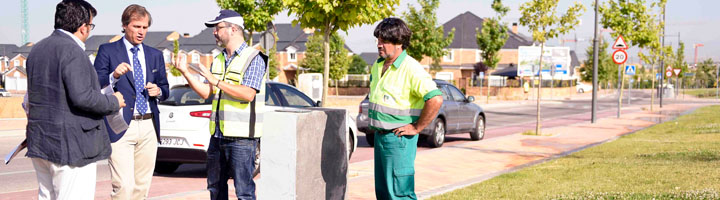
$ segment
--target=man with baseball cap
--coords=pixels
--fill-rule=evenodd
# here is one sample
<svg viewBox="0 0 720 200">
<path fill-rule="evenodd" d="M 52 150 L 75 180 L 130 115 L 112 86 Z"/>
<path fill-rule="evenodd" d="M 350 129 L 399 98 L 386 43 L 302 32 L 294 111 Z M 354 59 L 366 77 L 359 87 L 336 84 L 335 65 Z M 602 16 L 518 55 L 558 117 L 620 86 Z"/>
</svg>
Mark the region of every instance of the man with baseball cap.
<svg viewBox="0 0 720 200">
<path fill-rule="evenodd" d="M 236 194 L 238 199 L 255 199 L 255 183 L 252 178 L 255 167 L 256 149 L 262 133 L 262 127 L 265 98 L 265 83 L 268 57 L 261 52 L 249 46 L 244 42 L 243 31 L 243 20 L 239 13 L 229 10 L 221 10 L 219 16 L 212 20 L 205 23 L 206 27 L 214 27 L 214 35 L 219 46 L 224 48 L 223 53 L 215 57 L 210 70 L 200 67 L 199 74 L 205 78 L 206 82 L 198 81 L 187 69 L 187 63 L 182 63 L 179 56 L 175 59 L 176 65 L 188 82 L 192 89 L 205 99 L 214 96 L 210 121 L 210 130 L 211 137 L 207 155 L 207 175 L 208 189 L 213 200 L 220 199 L 228 199 L 228 187 L 227 182 L 229 177 L 233 177 Z"/>
</svg>

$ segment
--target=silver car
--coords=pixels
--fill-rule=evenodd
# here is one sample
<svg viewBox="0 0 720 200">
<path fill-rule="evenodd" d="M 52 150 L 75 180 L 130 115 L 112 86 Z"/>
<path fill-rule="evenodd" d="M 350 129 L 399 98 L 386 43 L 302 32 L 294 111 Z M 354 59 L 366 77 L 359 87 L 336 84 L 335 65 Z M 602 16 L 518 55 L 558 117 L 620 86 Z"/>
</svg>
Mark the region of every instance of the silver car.
<svg viewBox="0 0 720 200">
<path fill-rule="evenodd" d="M 444 100 L 436 118 L 431 123 L 428 127 L 421 131 L 420 139 L 425 141 L 430 147 L 440 147 L 444 144 L 446 134 L 470 133 L 471 140 L 480 140 L 484 138 L 485 130 L 485 115 L 481 107 L 473 103 L 475 97 L 471 96 L 467 97 L 458 89 L 454 85 L 442 80 L 434 80 L 441 92 Z M 368 108 L 369 100 L 367 96 L 361 103 L 359 107 L 359 113 L 356 120 L 358 130 L 362 132 L 366 133 L 366 139 L 369 145 L 374 147 L 374 131 L 369 128 Z"/>
</svg>

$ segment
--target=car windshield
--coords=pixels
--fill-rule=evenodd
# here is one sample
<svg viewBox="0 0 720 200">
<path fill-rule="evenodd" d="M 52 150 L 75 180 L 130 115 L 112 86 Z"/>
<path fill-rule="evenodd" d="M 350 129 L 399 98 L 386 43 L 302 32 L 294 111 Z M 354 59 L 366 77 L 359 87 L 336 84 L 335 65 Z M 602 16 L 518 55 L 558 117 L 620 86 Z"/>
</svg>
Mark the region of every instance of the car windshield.
<svg viewBox="0 0 720 200">
<path fill-rule="evenodd" d="M 201 97 L 190 88 L 188 87 L 177 87 L 179 88 L 174 88 L 170 90 L 170 95 L 165 101 L 161 101 L 160 104 L 167 105 L 182 106 L 189 105 L 193 105 L 212 104 L 212 98 L 204 99 Z"/>
</svg>

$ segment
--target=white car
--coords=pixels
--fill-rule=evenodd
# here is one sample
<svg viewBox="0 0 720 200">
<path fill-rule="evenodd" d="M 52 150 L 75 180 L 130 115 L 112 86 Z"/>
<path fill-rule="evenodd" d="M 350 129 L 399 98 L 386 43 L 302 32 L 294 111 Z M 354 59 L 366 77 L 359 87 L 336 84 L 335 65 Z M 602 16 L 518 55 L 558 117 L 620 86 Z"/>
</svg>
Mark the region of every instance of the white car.
<svg viewBox="0 0 720 200">
<path fill-rule="evenodd" d="M 592 91 L 592 85 L 588 85 L 581 82 L 577 82 L 576 87 L 577 92 L 579 93 L 583 93 L 587 91 Z"/>
<path fill-rule="evenodd" d="M 0 88 L 0 97 L 10 97 L 11 95 L 12 94 L 3 88 Z"/>
<path fill-rule="evenodd" d="M 212 99 L 203 99 L 188 86 L 180 85 L 171 88 L 169 98 L 165 101 L 160 102 L 161 141 L 158 150 L 155 171 L 159 173 L 173 173 L 182 163 L 205 163 L 210 139 L 209 127 L 212 103 Z M 266 82 L 266 110 L 276 110 L 289 107 L 293 108 L 318 107 L 320 102 L 314 102 L 306 95 L 290 85 L 276 82 Z M 346 115 L 346 123 L 349 128 L 347 145 L 348 159 L 357 147 L 357 128 L 353 117 Z M 255 176 L 259 171 L 259 146 L 258 144 Z"/>
</svg>

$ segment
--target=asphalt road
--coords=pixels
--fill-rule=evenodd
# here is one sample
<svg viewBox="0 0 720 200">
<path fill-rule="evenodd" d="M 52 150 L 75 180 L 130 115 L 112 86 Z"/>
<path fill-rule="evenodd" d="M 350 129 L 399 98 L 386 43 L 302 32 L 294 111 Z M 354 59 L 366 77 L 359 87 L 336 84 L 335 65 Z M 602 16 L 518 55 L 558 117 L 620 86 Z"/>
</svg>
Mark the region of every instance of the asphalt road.
<svg viewBox="0 0 720 200">
<path fill-rule="evenodd" d="M 487 117 L 486 139 L 530 130 L 534 130 L 536 118 L 536 105 L 530 101 L 523 104 L 518 104 L 491 106 L 484 108 Z M 203 164 L 187 164 L 181 166 L 175 174 L 167 175 L 154 174 L 150 197 L 171 197 L 179 194 L 196 193 L 202 193 L 206 186 L 205 171 Z M 31 159 L 19 156 L 8 165 L 0 165 L 0 199 L 25 199 L 36 198 L 37 183 Z M 585 99 L 569 100 L 544 100 L 541 108 L 543 121 L 543 127 L 552 127 L 575 123 L 588 122 L 590 118 L 591 101 L 588 95 L 583 95 Z M 108 199 L 110 194 L 109 169 L 106 161 L 99 161 L 98 168 L 96 199 Z M 13 131 L 0 131 L 0 155 L 4 155 L 12 149 L 24 138 L 24 130 L 15 130 Z M 617 97 L 613 95 L 606 95 L 599 99 L 598 116 L 603 117 L 616 116 Z M 351 163 L 369 160 L 373 158 L 373 150 L 365 141 L 365 136 L 361 133 L 358 137 L 358 148 L 351 159 Z M 649 91 L 631 91 L 633 105 L 639 104 L 648 105 L 650 100 Z M 469 134 L 447 135 L 445 146 L 457 145 L 470 141 Z M 663 103 L 670 103 L 683 100 L 666 99 Z M 421 144 L 419 151 L 431 149 Z M 622 112 L 635 112 L 639 110 L 626 109 Z M 622 103 L 627 106 L 627 99 Z"/>
</svg>

